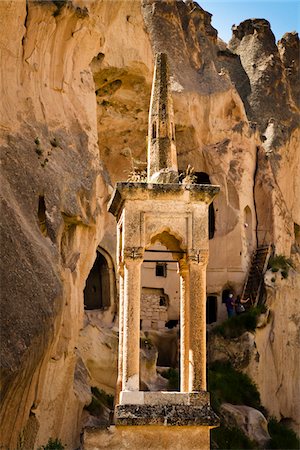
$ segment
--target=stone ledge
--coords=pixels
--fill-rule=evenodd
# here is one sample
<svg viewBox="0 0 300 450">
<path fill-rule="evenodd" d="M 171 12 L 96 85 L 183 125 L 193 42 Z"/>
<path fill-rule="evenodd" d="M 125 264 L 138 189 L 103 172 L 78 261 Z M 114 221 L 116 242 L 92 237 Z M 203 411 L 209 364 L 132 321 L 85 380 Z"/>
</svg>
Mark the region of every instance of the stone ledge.
<svg viewBox="0 0 300 450">
<path fill-rule="evenodd" d="M 159 199 L 175 200 L 178 202 L 189 203 L 187 202 L 196 203 L 200 202 L 210 204 L 220 191 L 220 187 L 215 185 L 193 184 L 165 183 L 144 183 L 122 182 L 118 182 L 113 192 L 107 208 L 107 210 L 117 217 L 125 200 L 136 200 L 151 201 Z"/>
<path fill-rule="evenodd" d="M 204 406 L 209 405 L 210 399 L 209 392 L 205 391 L 193 392 L 194 393 L 182 392 L 167 392 L 129 391 L 122 391 L 120 394 L 120 405 L 151 405 L 156 406 L 171 405 L 181 405 Z"/>
<path fill-rule="evenodd" d="M 175 426 L 204 426 L 215 427 L 219 425 L 219 419 L 212 409 L 209 405 L 200 406 L 184 405 L 147 405 L 117 405 L 115 412 L 116 425 L 121 426 L 125 425 L 132 426 L 154 425 Z"/>
</svg>

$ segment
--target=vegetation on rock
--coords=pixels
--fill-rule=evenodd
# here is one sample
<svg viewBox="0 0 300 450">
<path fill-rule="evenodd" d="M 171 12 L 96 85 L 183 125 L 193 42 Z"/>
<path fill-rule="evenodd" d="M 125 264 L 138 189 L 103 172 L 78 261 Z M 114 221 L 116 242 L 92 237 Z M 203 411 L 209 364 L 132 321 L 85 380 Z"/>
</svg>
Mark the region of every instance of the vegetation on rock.
<svg viewBox="0 0 300 450">
<path fill-rule="evenodd" d="M 211 402 L 215 411 L 219 412 L 222 403 L 227 403 L 249 406 L 259 410 L 268 418 L 268 413 L 262 406 L 260 402 L 260 396 L 256 386 L 247 375 L 234 369 L 229 362 L 223 362 L 217 361 L 210 365 L 208 376 L 208 389 L 211 394 Z M 212 430 L 211 435 L 211 448 L 232 449 L 252 449 L 257 448 L 257 444 L 249 439 L 241 430 L 235 427 L 226 427 L 222 421 L 222 415 L 220 427 Z M 271 417 L 268 424 L 268 429 L 271 439 L 267 445 L 268 449 L 294 450 L 300 448 L 300 443 L 296 433 L 277 421 L 276 419 Z"/>
<path fill-rule="evenodd" d="M 108 408 L 112 410 L 114 406 L 114 398 L 113 396 L 108 394 L 104 391 L 96 387 L 92 387 L 91 389 L 92 393 L 92 400 L 90 404 L 85 408 L 91 415 L 95 416 L 99 416 L 102 414 L 103 410 L 104 407 Z"/>
<path fill-rule="evenodd" d="M 236 338 L 240 336 L 247 331 L 254 331 L 257 325 L 259 316 L 265 311 L 265 307 L 262 305 L 251 309 L 245 313 L 232 317 L 225 321 L 221 324 L 215 327 L 212 331 L 213 333 L 218 334 L 226 338 Z"/>
<path fill-rule="evenodd" d="M 280 271 L 283 278 L 287 278 L 289 273 L 289 270 L 294 267 L 293 263 L 291 259 L 286 257 L 283 255 L 275 255 L 269 259 L 269 268 L 270 268 L 272 272 L 276 272 Z"/>
<path fill-rule="evenodd" d="M 65 447 L 58 438 L 54 439 L 50 438 L 45 446 L 41 446 L 38 450 L 61 450 L 65 449 Z"/>
<path fill-rule="evenodd" d="M 208 383 L 209 387 L 208 389 L 211 394 L 211 400 L 213 408 L 218 412 L 222 403 L 226 402 L 239 405 L 246 405 L 261 410 L 260 397 L 258 390 L 249 377 L 245 374 L 235 370 L 229 362 L 224 362 L 217 361 L 210 365 L 208 373 Z"/>
<path fill-rule="evenodd" d="M 212 430 L 211 435 L 211 449 L 254 449 L 258 446 L 252 441 L 239 429 L 235 427 L 229 428 L 226 427 L 222 425 L 220 427 Z"/>
<path fill-rule="evenodd" d="M 275 418 L 271 418 L 268 425 L 268 429 L 271 439 L 267 447 L 269 449 L 294 450 L 300 448 L 300 441 L 294 431 L 288 428 L 284 425 L 278 422 Z"/>
</svg>

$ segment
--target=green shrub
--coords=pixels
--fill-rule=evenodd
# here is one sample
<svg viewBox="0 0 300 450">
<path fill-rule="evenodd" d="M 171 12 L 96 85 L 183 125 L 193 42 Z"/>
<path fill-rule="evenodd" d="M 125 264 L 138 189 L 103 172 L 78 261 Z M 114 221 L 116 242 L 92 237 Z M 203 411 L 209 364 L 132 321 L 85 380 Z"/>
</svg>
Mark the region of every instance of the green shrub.
<svg viewBox="0 0 300 450">
<path fill-rule="evenodd" d="M 269 261 L 268 266 L 271 270 L 272 272 L 276 272 L 281 271 L 282 277 L 287 279 L 290 268 L 294 268 L 294 266 L 292 260 L 288 258 L 283 255 L 276 255 L 272 257 L 271 257 Z"/>
<path fill-rule="evenodd" d="M 60 440 L 56 438 L 54 441 L 52 438 L 49 438 L 48 443 L 44 446 L 42 446 L 38 449 L 41 450 L 64 450 L 65 448 L 65 447 L 61 442 Z"/>
<path fill-rule="evenodd" d="M 238 315 L 232 317 L 227 320 L 221 324 L 215 327 L 212 331 L 213 333 L 221 335 L 226 338 L 236 338 L 240 336 L 247 331 L 254 331 L 256 328 L 259 315 L 265 311 L 264 305 L 253 308 L 251 308 L 248 312 Z"/>
<path fill-rule="evenodd" d="M 166 371 L 162 372 L 161 375 L 165 378 L 169 380 L 168 386 L 168 390 L 173 391 L 179 391 L 180 386 L 179 385 L 179 370 L 177 369 L 171 368 Z"/>
<path fill-rule="evenodd" d="M 219 427 L 212 430 L 211 435 L 211 448 L 213 449 L 217 448 L 218 449 L 240 449 L 238 450 L 245 449 L 253 449 L 257 448 L 256 444 L 252 441 L 239 429 L 235 427 L 228 428 L 223 425 Z"/>
<path fill-rule="evenodd" d="M 271 418 L 268 425 L 268 430 L 271 437 L 271 441 L 268 444 L 267 448 L 269 449 L 292 450 L 296 450 L 300 448 L 300 442 L 295 432 L 291 430 L 284 425 L 279 423 L 275 418 Z"/>
<path fill-rule="evenodd" d="M 226 402 L 241 405 L 246 405 L 261 410 L 260 397 L 258 390 L 249 377 L 245 374 L 235 370 L 229 362 L 223 362 L 217 361 L 210 365 L 208 373 L 208 389 L 211 394 L 211 401 L 213 408 L 217 411 L 219 411 L 221 404 Z"/>
<path fill-rule="evenodd" d="M 114 406 L 114 396 L 108 394 L 104 391 L 96 387 L 92 387 L 91 389 L 92 395 L 92 399 L 91 403 L 87 406 L 86 405 L 85 409 L 90 412 L 91 415 L 96 416 L 100 416 L 103 412 L 103 407 L 106 407 L 112 410 L 113 410 Z"/>
</svg>

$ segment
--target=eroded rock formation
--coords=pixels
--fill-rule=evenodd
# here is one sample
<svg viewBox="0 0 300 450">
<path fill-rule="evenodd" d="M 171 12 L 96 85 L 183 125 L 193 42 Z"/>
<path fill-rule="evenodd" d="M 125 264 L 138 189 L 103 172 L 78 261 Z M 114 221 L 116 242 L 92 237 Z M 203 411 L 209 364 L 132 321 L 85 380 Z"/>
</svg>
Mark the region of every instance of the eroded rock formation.
<svg viewBox="0 0 300 450">
<path fill-rule="evenodd" d="M 93 339 L 95 327 L 84 322 L 83 290 L 99 244 L 115 257 L 115 223 L 105 210 L 114 181 L 126 179 L 133 167 L 145 168 L 147 123 L 154 53 L 159 51 L 168 52 L 171 69 L 179 169 L 184 170 L 190 162 L 196 171 L 208 173 L 211 182 L 221 186 L 221 193 L 214 203 L 216 216 L 214 237 L 210 242 L 210 259 L 208 275 L 208 291 L 220 294 L 226 284 L 241 289 L 252 251 L 257 241 L 273 240 L 277 252 L 289 256 L 294 239 L 294 223 L 300 225 L 299 192 L 299 93 L 296 81 L 299 77 L 299 39 L 296 33 L 285 34 L 277 47 L 267 21 L 245 21 L 233 30 L 233 37 L 228 47 L 220 40 L 210 23 L 210 14 L 193 2 L 142 0 L 89 2 L 83 1 L 1 1 L 1 85 L 2 209 L 2 261 L 3 265 L 1 319 L 1 381 L 3 392 L 0 421 L 4 424 L 1 444 L 9 448 L 32 448 L 46 443 L 50 437 L 58 437 L 70 448 L 78 447 L 82 408 L 90 402 L 89 385 L 105 386 L 108 377 L 93 372 L 95 354 L 87 364 L 88 351 L 93 353 L 92 343 L 86 353 L 82 338 Z M 262 379 L 265 367 L 261 366 L 260 373 L 255 375 L 267 401 L 268 391 Z M 294 298 L 295 286 L 287 292 L 279 284 L 276 295 Z M 291 312 L 280 311 L 282 327 L 287 323 L 292 327 Z M 274 413 L 291 417 L 298 412 L 280 406 Z M 244 227 L 246 206 L 251 212 L 251 234 Z M 275 372 L 279 373 L 280 359 L 273 357 Z M 274 318 L 278 314 L 280 301 L 274 307 Z M 289 381 L 292 376 L 289 369 L 283 374 Z M 283 399 L 288 385 L 288 380 L 280 394 Z"/>
</svg>

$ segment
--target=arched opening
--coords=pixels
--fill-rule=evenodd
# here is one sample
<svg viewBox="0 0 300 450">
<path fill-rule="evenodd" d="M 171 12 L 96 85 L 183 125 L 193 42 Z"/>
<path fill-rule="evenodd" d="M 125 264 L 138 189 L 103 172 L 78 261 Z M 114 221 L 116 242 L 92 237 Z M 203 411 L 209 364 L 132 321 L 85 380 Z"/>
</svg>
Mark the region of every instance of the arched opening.
<svg viewBox="0 0 300 450">
<path fill-rule="evenodd" d="M 157 124 L 155 120 L 152 124 L 152 139 L 156 139 L 157 135 Z"/>
<path fill-rule="evenodd" d="M 209 324 L 213 323 L 217 321 L 217 296 L 212 295 L 208 295 L 210 296 L 207 296 L 206 307 L 206 323 Z"/>
<path fill-rule="evenodd" d="M 209 229 L 209 239 L 213 239 L 215 231 L 215 213 L 214 209 L 213 202 L 209 205 L 208 215 Z M 210 179 L 208 174 L 204 172 L 195 172 L 196 179 L 196 183 L 199 184 L 206 184 L 210 185 L 211 184 Z"/>
<path fill-rule="evenodd" d="M 249 249 L 250 251 L 252 248 L 253 239 L 252 228 L 253 228 L 252 223 L 252 214 L 251 210 L 249 206 L 246 206 L 244 209 L 244 221 L 245 235 Z"/>
<path fill-rule="evenodd" d="M 98 249 L 96 259 L 92 268 L 86 281 L 86 285 L 84 291 L 84 306 L 86 310 L 93 310 L 97 309 L 104 310 L 111 306 L 111 300 L 112 288 L 110 280 L 110 271 L 108 262 L 106 258 L 103 253 Z"/>
<path fill-rule="evenodd" d="M 172 385 L 164 376 L 172 372 L 179 380 L 179 332 L 180 310 L 180 283 L 178 269 L 178 261 L 182 256 L 179 240 L 167 231 L 163 231 L 151 239 L 151 243 L 146 249 L 141 271 L 141 335 L 140 376 L 144 381 L 141 385 L 141 390 L 176 390 L 176 386 Z M 149 372 L 149 367 L 156 367 L 157 373 L 163 373 L 163 378 L 157 376 L 156 382 L 154 376 L 148 384 Z M 146 366 L 148 367 L 148 374 L 145 378 Z M 159 386 L 161 382 L 166 383 Z"/>
</svg>

